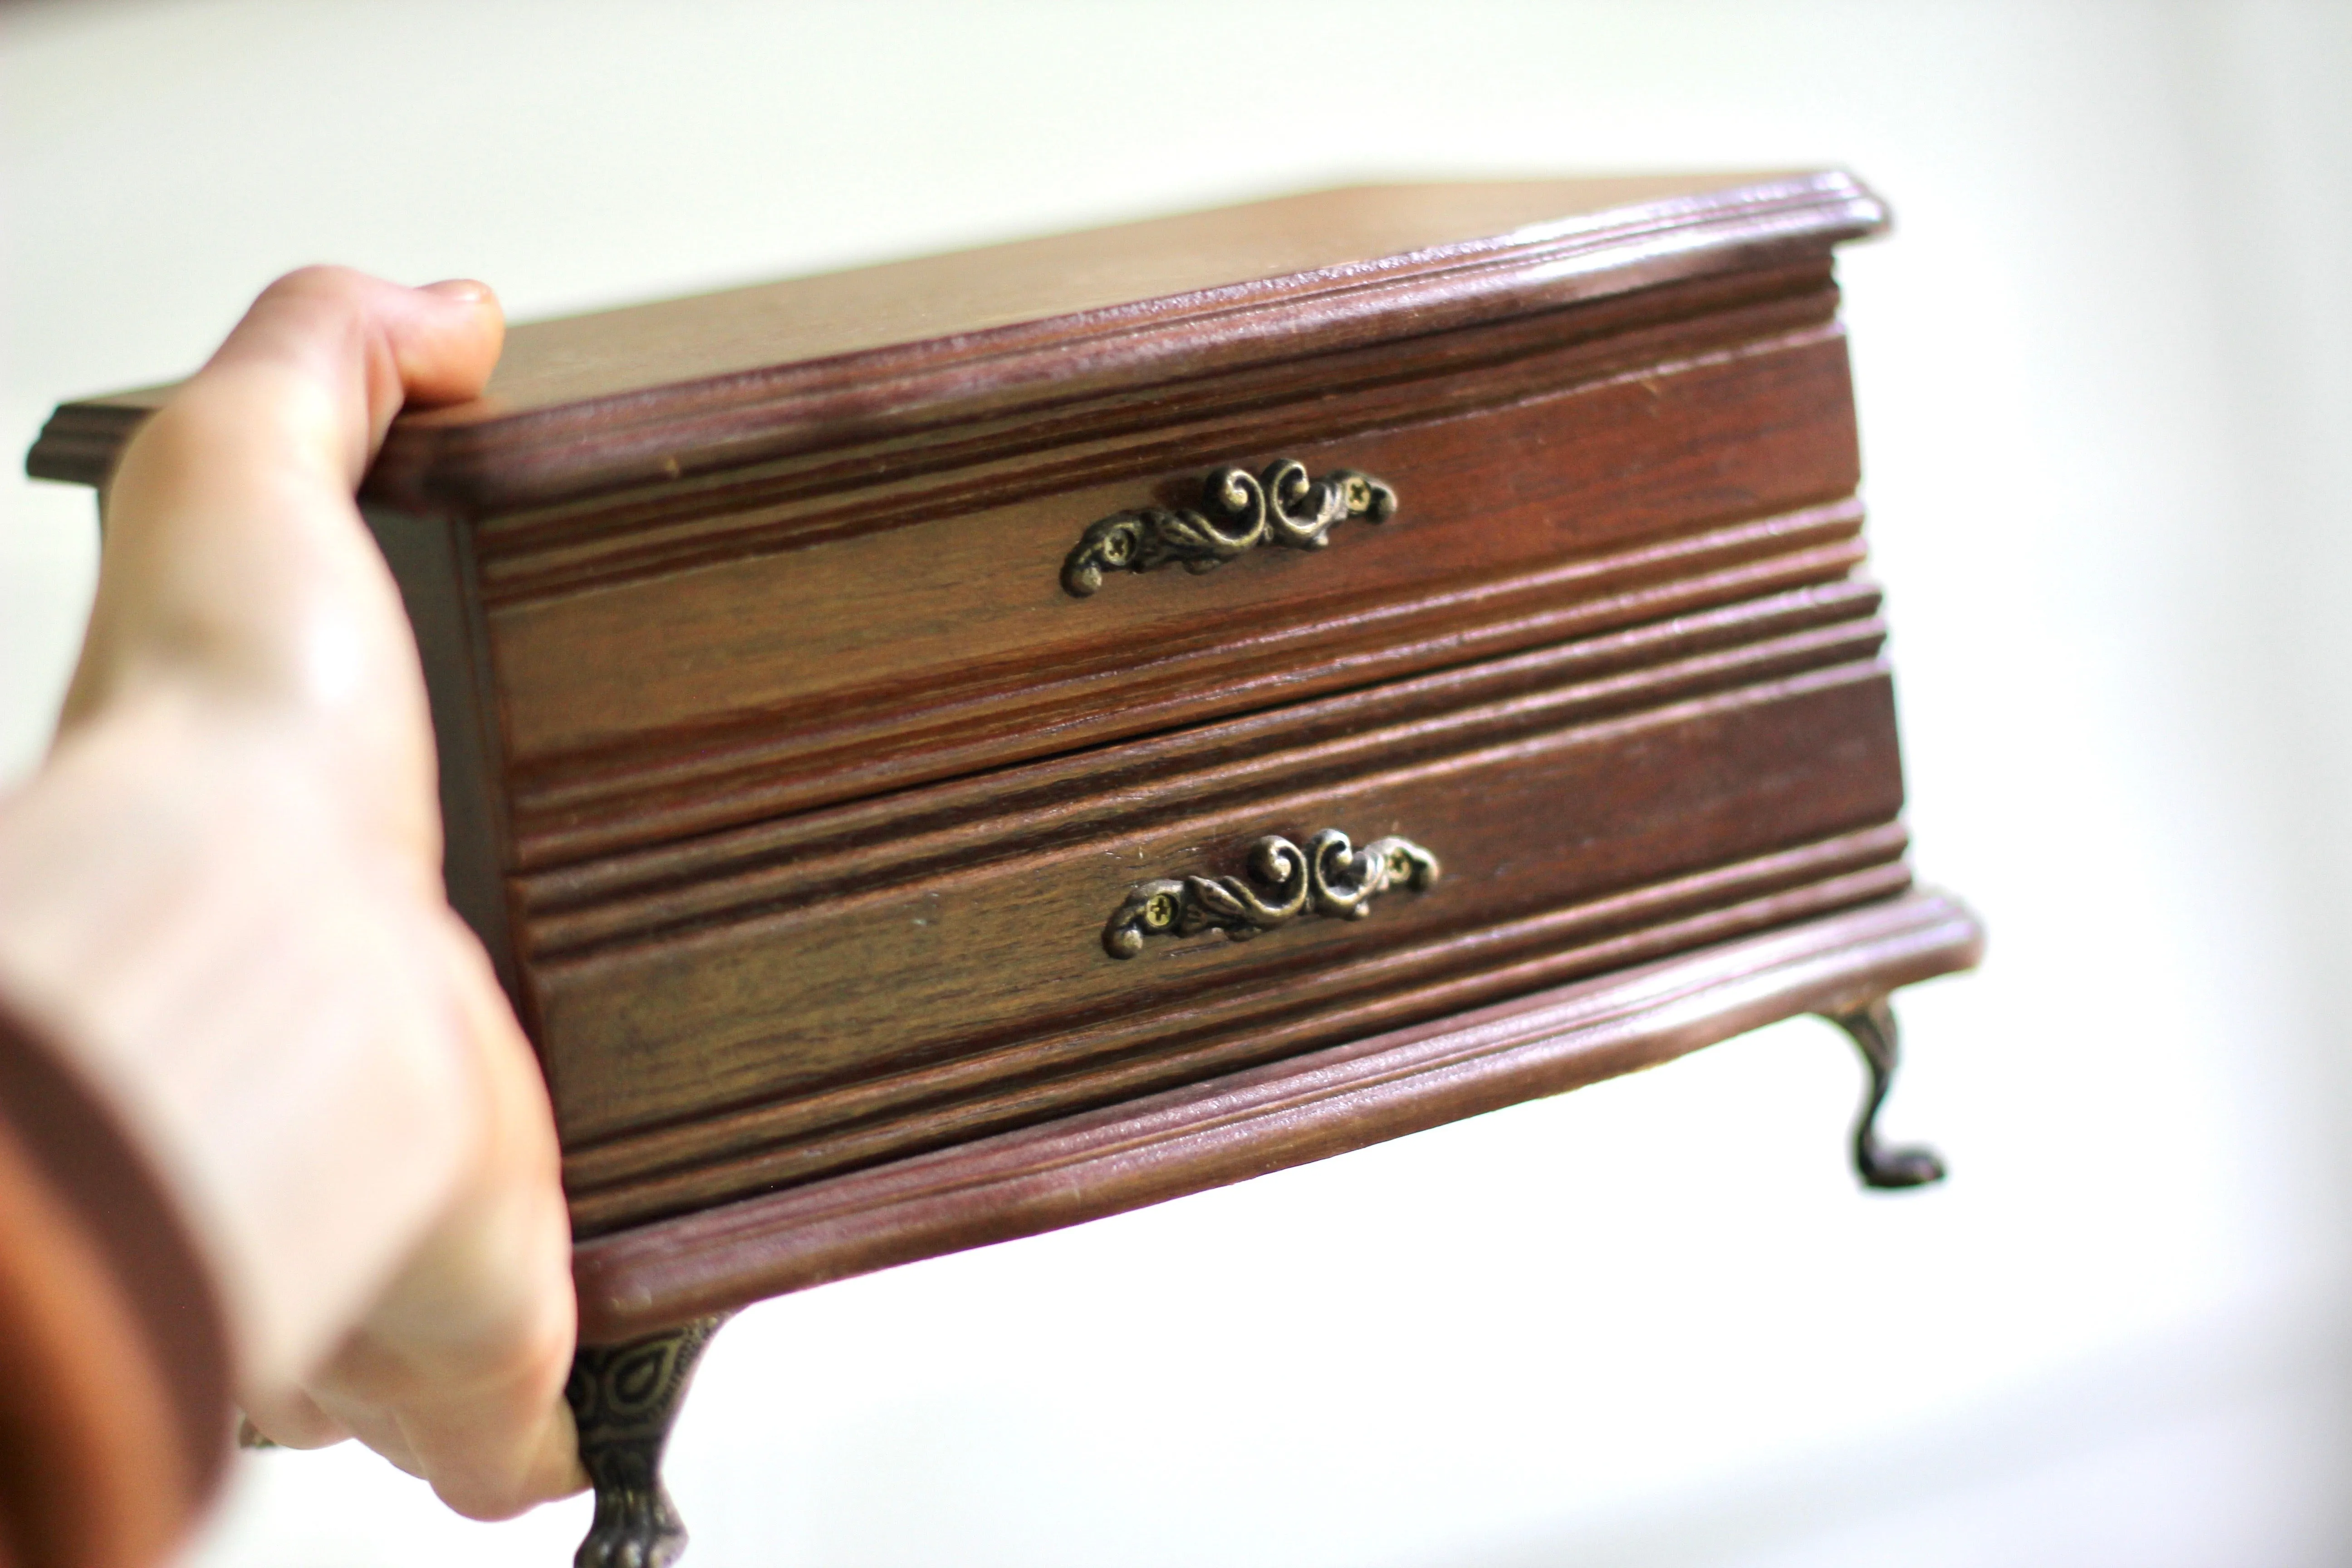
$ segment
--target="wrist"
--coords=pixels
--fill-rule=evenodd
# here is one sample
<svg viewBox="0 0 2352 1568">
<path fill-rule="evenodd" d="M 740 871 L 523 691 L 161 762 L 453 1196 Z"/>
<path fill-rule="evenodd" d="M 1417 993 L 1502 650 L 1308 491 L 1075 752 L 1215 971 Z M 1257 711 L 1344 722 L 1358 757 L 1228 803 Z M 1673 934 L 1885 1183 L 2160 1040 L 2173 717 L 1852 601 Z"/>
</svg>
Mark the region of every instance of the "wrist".
<svg viewBox="0 0 2352 1568">
<path fill-rule="evenodd" d="M 242 1384 L 256 1390 L 289 1386 L 323 1358 L 391 1276 L 460 1181 L 482 1136 L 478 1084 L 458 1048 L 443 973 L 449 919 L 430 868 L 360 834 L 329 768 L 294 726 L 161 682 L 116 700 L 65 734 L 45 767 L 0 808 L 0 988 L 142 1145 L 216 1278 Z"/>
</svg>

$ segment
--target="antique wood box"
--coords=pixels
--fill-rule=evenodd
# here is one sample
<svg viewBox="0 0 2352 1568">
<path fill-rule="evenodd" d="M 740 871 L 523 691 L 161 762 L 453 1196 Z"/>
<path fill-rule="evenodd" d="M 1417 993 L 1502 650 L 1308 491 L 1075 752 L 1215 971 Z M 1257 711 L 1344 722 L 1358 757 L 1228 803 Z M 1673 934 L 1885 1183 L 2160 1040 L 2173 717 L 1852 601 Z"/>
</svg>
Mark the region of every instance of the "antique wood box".
<svg viewBox="0 0 2352 1568">
<path fill-rule="evenodd" d="M 1975 962 L 1981 936 L 1964 909 L 1910 885 L 1885 630 L 1864 563 L 1856 431 L 1831 251 L 1885 225 L 1880 203 L 1849 175 L 1823 173 L 1351 188 L 515 328 L 488 396 L 398 421 L 362 498 L 418 630 L 437 721 L 452 899 L 485 941 L 542 1057 L 564 1143 L 585 1342 L 572 1394 L 602 1496 L 585 1562 L 667 1560 L 683 1537 L 650 1475 L 676 1400 L 716 1316 L 764 1295 L 1159 1200 L 1626 1071 L 1801 1010 L 1845 1023 L 1872 1070 L 1853 1154 L 1874 1185 L 1934 1180 L 1933 1156 L 1878 1147 L 1872 1121 L 1894 1063 L 1890 990 Z M 97 482 L 155 394 L 65 405 L 31 455 L 34 474 Z"/>
</svg>

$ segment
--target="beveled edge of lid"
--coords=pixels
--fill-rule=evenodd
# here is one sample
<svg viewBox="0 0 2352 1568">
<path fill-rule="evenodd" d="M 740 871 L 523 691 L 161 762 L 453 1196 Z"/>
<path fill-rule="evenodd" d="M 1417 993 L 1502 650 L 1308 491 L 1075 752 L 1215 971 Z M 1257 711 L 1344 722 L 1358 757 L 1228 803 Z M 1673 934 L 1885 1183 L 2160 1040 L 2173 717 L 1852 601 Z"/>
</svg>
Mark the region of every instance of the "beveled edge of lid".
<svg viewBox="0 0 2352 1568">
<path fill-rule="evenodd" d="M 720 471 L 904 428 L 1077 398 L 1110 384 L 1135 385 L 1242 366 L 1251 360 L 1421 333 L 1748 265 L 1792 249 L 1818 250 L 1886 229 L 1886 206 L 1853 174 L 1830 172 L 1722 175 L 1723 184 L 1397 254 L 928 338 L 658 384 L 545 406 L 501 412 L 493 397 L 398 418 L 363 488 L 370 497 L 408 510 L 481 517 Z M 171 384 L 60 404 L 26 457 L 32 478 L 101 486 L 131 434 L 175 389 Z"/>
</svg>

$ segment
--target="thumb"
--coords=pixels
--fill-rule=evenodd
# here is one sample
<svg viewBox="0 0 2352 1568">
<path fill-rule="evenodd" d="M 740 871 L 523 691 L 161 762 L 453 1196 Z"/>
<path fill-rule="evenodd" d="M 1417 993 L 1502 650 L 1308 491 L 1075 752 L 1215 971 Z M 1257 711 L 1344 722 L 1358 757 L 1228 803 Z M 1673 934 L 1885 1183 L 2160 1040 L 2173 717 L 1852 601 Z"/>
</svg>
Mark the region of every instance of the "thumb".
<svg viewBox="0 0 2352 1568">
<path fill-rule="evenodd" d="M 475 396 L 484 387 L 503 343 L 503 316 L 488 285 L 457 279 L 412 289 L 344 268 L 313 267 L 288 274 L 266 289 L 205 365 L 174 400 L 174 405 L 231 404 L 248 416 L 238 447 L 278 464 L 296 455 L 332 474 L 344 492 L 355 489 L 403 402 L 444 403 Z"/>
<path fill-rule="evenodd" d="M 213 435 L 211 471 L 227 485 L 255 475 L 281 475 L 292 467 L 347 495 L 357 487 L 402 402 L 456 402 L 481 392 L 506 338 L 506 321 L 488 285 L 460 279 L 412 289 L 346 268 L 314 266 L 273 281 L 160 416 L 183 418 Z"/>
<path fill-rule="evenodd" d="M 352 495 L 393 417 L 407 399 L 443 401 L 478 394 L 503 343 L 503 316 L 488 287 L 465 281 L 411 289 L 344 268 L 313 268 L 288 275 L 263 292 L 211 360 L 134 436 L 108 487 L 100 588 L 65 717 L 69 725 L 121 690 L 139 668 L 159 662 L 269 689 L 346 688 L 372 697 L 415 682 L 404 626 L 389 579 L 361 523 Z"/>
</svg>

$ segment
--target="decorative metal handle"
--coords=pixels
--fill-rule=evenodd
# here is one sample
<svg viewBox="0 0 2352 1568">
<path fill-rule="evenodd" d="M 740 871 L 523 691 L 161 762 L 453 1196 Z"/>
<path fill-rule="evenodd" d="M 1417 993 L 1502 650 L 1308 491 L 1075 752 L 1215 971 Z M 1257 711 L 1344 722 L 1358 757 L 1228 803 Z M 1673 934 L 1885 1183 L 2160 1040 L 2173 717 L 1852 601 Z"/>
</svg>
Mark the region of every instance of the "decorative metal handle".
<svg viewBox="0 0 2352 1568">
<path fill-rule="evenodd" d="M 1100 587 L 1105 571 L 1145 572 L 1173 563 L 1200 574 L 1261 545 L 1312 551 L 1328 545 L 1330 528 L 1349 517 L 1383 522 L 1398 510 L 1395 490 L 1381 480 L 1352 470 L 1338 469 L 1315 481 L 1297 460 L 1281 458 L 1255 476 L 1240 467 L 1223 467 L 1205 478 L 1200 510 L 1150 507 L 1116 513 L 1089 526 L 1066 560 L 1061 583 L 1072 596 L 1089 596 Z"/>
<path fill-rule="evenodd" d="M 1244 941 L 1307 913 L 1360 920 L 1369 915 L 1371 897 L 1392 887 L 1423 889 L 1438 880 L 1439 861 L 1425 849 L 1401 837 L 1381 837 L 1354 851 L 1346 834 L 1328 828 L 1315 835 L 1305 853 L 1278 835 L 1262 837 L 1251 847 L 1249 870 L 1266 896 L 1237 877 L 1157 879 L 1135 884 L 1103 930 L 1103 946 L 1117 960 L 1139 955 L 1147 935 L 1185 937 L 1215 929 L 1233 941 Z"/>
</svg>

